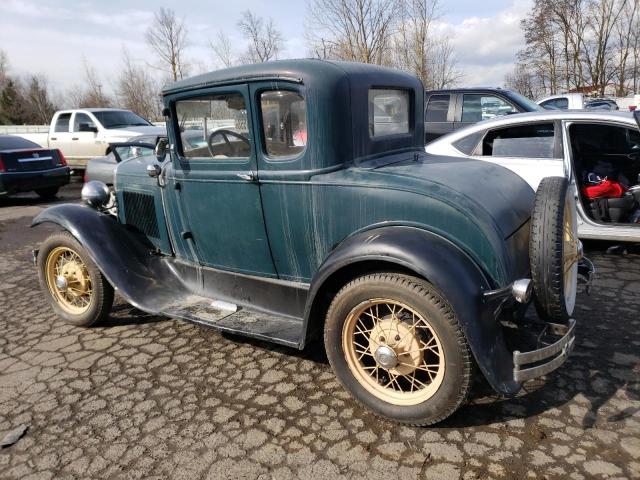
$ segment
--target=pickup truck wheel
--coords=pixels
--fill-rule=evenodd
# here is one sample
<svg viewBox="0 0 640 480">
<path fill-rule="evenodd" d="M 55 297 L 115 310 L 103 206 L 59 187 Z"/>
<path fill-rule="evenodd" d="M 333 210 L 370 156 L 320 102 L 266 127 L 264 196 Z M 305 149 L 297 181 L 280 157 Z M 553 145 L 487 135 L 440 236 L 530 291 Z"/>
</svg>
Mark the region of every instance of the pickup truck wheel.
<svg viewBox="0 0 640 480">
<path fill-rule="evenodd" d="M 59 190 L 59 187 L 47 187 L 49 188 L 36 189 L 35 191 L 41 198 L 46 199 L 51 199 L 55 197 Z"/>
<path fill-rule="evenodd" d="M 380 416 L 397 422 L 418 425 L 427 425 L 441 421 L 456 411 L 465 400 L 470 386 L 472 366 L 469 349 L 453 309 L 431 284 L 419 279 L 401 274 L 379 273 L 360 277 L 347 284 L 334 298 L 327 314 L 324 337 L 328 359 L 339 381 L 360 402 Z"/>
<path fill-rule="evenodd" d="M 578 264 L 582 254 L 582 245 L 577 236 L 577 214 L 575 197 L 566 179 L 562 177 L 547 177 L 542 180 L 536 192 L 531 222 L 530 249 L 530 257 L 535 305 L 539 315 L 546 320 L 561 323 L 566 322 L 572 314 L 576 303 Z"/>
<path fill-rule="evenodd" d="M 98 268 L 81 245 L 73 236 L 66 232 L 51 234 L 43 243 L 38 253 L 37 262 L 39 280 L 43 291 L 49 293 L 49 299 L 54 311 L 67 322 L 79 326 L 90 326 L 106 318 L 109 314 L 113 302 L 114 292 L 112 287 L 104 277 Z"/>
</svg>

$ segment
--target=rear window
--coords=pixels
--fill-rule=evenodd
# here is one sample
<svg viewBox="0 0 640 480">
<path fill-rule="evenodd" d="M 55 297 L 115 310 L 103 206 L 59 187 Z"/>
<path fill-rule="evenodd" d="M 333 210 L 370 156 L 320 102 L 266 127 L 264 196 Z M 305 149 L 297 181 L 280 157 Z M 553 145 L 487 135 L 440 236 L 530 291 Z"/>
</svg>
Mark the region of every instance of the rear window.
<svg viewBox="0 0 640 480">
<path fill-rule="evenodd" d="M 59 115 L 55 126 L 55 132 L 69 132 L 69 126 L 71 115 L 71 113 L 65 113 Z"/>
<path fill-rule="evenodd" d="M 263 132 L 266 152 L 269 157 L 288 157 L 300 154 L 304 150 L 307 143 L 307 125 L 305 100 L 299 93 L 282 90 L 271 90 L 261 93 L 260 102 Z"/>
<path fill-rule="evenodd" d="M 427 109 L 425 121 L 428 122 L 446 122 L 450 103 L 450 95 L 432 95 L 429 99 Z"/>
<path fill-rule="evenodd" d="M 0 136 L 0 150 L 26 149 L 38 148 L 39 149 L 43 147 L 35 143 L 17 136 Z"/>
<path fill-rule="evenodd" d="M 541 124 L 517 126 L 493 130 L 488 133 L 483 142 L 483 156 L 506 157 L 531 158 L 554 158 L 554 148 L 555 140 L 553 123 L 543 123 Z"/>
<path fill-rule="evenodd" d="M 472 155 L 477 145 L 478 145 L 484 134 L 484 130 L 479 132 L 473 133 L 453 143 L 453 146 L 461 152 L 467 155 Z"/>
<path fill-rule="evenodd" d="M 375 138 L 398 134 L 404 134 L 409 133 L 409 92 L 404 90 L 390 89 L 369 89 L 369 131 L 370 137 Z"/>
</svg>

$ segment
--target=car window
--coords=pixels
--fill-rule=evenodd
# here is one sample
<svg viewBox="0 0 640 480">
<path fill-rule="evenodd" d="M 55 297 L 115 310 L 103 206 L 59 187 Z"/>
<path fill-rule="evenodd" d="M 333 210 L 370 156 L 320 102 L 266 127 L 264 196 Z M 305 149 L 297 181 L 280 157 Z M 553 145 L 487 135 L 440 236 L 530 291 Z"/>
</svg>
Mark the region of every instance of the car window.
<svg viewBox="0 0 640 480">
<path fill-rule="evenodd" d="M 476 147 L 479 143 L 483 136 L 486 131 L 479 131 L 466 136 L 453 143 L 453 146 L 461 152 L 467 155 L 472 155 Z"/>
<path fill-rule="evenodd" d="M 409 92 L 404 90 L 390 89 L 370 89 L 368 98 L 369 102 L 369 133 L 372 138 L 384 137 L 389 135 L 409 133 Z"/>
<path fill-rule="evenodd" d="M 266 152 L 269 157 L 287 157 L 299 154 L 304 150 L 307 143 L 307 129 L 306 106 L 304 97 L 298 93 L 284 90 L 271 90 L 260 93 L 260 102 L 262 126 Z"/>
<path fill-rule="evenodd" d="M 564 98 L 560 98 L 552 99 L 545 101 L 540 104 L 543 108 L 551 110 L 564 110 L 568 109 L 568 99 L 563 97 Z"/>
<path fill-rule="evenodd" d="M 429 99 L 427 107 L 425 122 L 446 122 L 450 103 L 450 95 L 432 95 Z"/>
<path fill-rule="evenodd" d="M 29 149 L 41 149 L 42 147 L 34 142 L 16 136 L 10 135 L 0 136 L 0 150 Z"/>
<path fill-rule="evenodd" d="M 57 119 L 54 130 L 56 132 L 69 132 L 69 126 L 71 115 L 71 113 L 63 113 L 65 114 L 60 114 Z"/>
<path fill-rule="evenodd" d="M 462 115 L 462 122 L 469 123 L 473 123 L 517 112 L 516 108 L 506 101 L 499 97 L 491 95 L 473 94 L 464 94 L 463 98 Z"/>
<path fill-rule="evenodd" d="M 81 124 L 85 124 L 89 127 L 94 127 L 95 129 L 95 125 L 94 123 L 89 116 L 84 113 L 76 113 L 74 118 L 73 127 L 73 131 L 76 132 L 80 132 L 80 126 Z"/>
<path fill-rule="evenodd" d="M 212 159 L 247 158 L 251 157 L 251 142 L 248 124 L 247 109 L 243 95 L 236 93 L 229 93 L 196 97 L 176 102 L 176 112 L 181 134 L 181 154 L 187 158 Z"/>
<path fill-rule="evenodd" d="M 575 124 L 570 127 L 570 134 L 573 140 L 574 148 L 577 144 L 577 149 L 581 154 L 599 155 L 603 157 L 599 160 L 605 161 L 612 160 L 606 155 L 626 155 L 640 152 L 640 133 L 636 128 L 632 129 L 613 125 L 595 124 Z"/>
<path fill-rule="evenodd" d="M 133 112 L 126 110 L 106 110 L 102 111 L 92 111 L 92 113 L 104 128 L 113 129 L 124 128 L 134 126 L 151 126 L 151 123 Z"/>
<path fill-rule="evenodd" d="M 554 158 L 554 148 L 555 140 L 554 123 L 542 123 L 540 124 L 515 126 L 491 130 L 485 137 L 483 141 L 482 152 L 482 156 L 507 157 L 532 158 Z"/>
<path fill-rule="evenodd" d="M 122 161 L 147 155 L 152 155 L 154 152 L 154 148 L 149 147 L 140 145 L 130 145 L 128 146 L 119 146 L 115 147 L 116 152 Z"/>
</svg>

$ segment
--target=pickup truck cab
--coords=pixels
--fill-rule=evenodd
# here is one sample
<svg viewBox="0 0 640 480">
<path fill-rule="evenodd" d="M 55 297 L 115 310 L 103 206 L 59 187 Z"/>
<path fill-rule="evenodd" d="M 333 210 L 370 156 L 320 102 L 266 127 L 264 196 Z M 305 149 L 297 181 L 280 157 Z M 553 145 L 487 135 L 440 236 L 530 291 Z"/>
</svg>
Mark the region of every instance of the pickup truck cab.
<svg viewBox="0 0 640 480">
<path fill-rule="evenodd" d="M 36 138 L 36 134 L 25 134 L 20 136 L 36 142 L 45 148 L 58 149 L 62 151 L 70 167 L 84 169 L 88 160 L 94 157 L 105 155 L 110 151 L 109 143 L 125 142 L 132 137 L 139 135 L 166 135 L 166 128 L 155 126 L 140 116 L 128 110 L 103 108 L 88 108 L 86 109 L 64 110 L 56 112 L 53 117 L 47 135 Z"/>
<path fill-rule="evenodd" d="M 546 374 L 563 364 L 574 344 L 576 322 L 570 317 L 575 306 L 580 245 L 576 238 L 575 201 L 562 177 L 544 179 L 536 194 L 522 179 L 507 169 L 485 162 L 426 155 L 424 148 L 424 89 L 419 79 L 403 72 L 365 64 L 308 59 L 240 66 L 183 80 L 163 89 L 168 139 L 159 141 L 154 156 L 139 156 L 120 162 L 115 171 L 115 204 L 105 183 L 88 182 L 82 190 L 86 205 L 59 205 L 41 212 L 32 223 L 56 222 L 64 231 L 52 234 L 35 254 L 41 287 L 58 316 L 75 325 L 90 325 L 109 317 L 114 291 L 142 310 L 297 348 L 321 348 L 320 337 L 337 378 L 358 401 L 383 417 L 410 424 L 432 424 L 452 414 L 467 398 L 475 363 L 496 392 L 513 396 L 526 380 Z M 532 344 L 508 345 L 503 320 L 518 331 L 531 333 Z M 523 321 L 522 313 L 534 299 L 542 320 L 534 326 Z"/>
<path fill-rule="evenodd" d="M 448 133 L 484 120 L 511 114 L 541 110 L 542 108 L 527 98 L 513 91 L 501 88 L 481 87 L 477 88 L 463 88 L 427 91 L 425 95 L 425 143 L 428 143 Z"/>
</svg>

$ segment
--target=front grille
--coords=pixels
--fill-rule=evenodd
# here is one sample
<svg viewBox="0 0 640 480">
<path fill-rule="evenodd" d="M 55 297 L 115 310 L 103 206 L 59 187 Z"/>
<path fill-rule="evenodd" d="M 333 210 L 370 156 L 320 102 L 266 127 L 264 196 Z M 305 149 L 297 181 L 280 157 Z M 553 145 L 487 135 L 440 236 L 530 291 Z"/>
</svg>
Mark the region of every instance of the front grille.
<svg viewBox="0 0 640 480">
<path fill-rule="evenodd" d="M 154 197 L 150 195 L 134 192 L 128 192 L 123 192 L 124 211 L 126 224 L 138 230 L 143 233 L 148 237 L 159 238 L 159 233 L 156 215 Z"/>
</svg>

